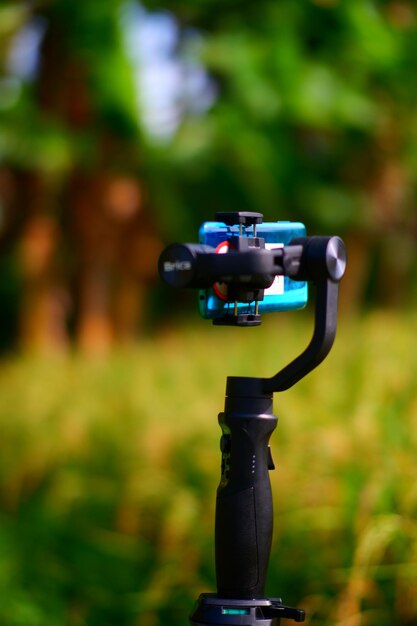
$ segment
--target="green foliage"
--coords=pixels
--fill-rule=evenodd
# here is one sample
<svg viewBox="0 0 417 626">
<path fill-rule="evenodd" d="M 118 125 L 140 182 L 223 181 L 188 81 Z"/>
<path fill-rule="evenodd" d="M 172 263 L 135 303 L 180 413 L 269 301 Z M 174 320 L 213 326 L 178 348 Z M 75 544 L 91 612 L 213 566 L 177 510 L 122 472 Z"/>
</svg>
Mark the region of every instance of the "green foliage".
<svg viewBox="0 0 417 626">
<path fill-rule="evenodd" d="M 138 133 L 138 115 L 132 71 L 124 48 L 120 22 L 120 13 L 123 2 L 119 0 L 111 0 L 104 3 L 94 2 L 84 2 L 76 5 L 68 0 L 61 0 L 53 3 L 46 17 L 65 38 L 67 60 L 81 62 L 87 73 L 87 79 L 94 107 L 99 116 L 95 121 L 97 129 L 106 129 L 126 137 L 132 140 Z"/>
<path fill-rule="evenodd" d="M 283 218 L 304 219 L 314 231 L 338 229 L 341 234 L 351 231 L 374 232 L 386 218 L 383 203 L 374 207 L 373 190 L 383 181 L 386 162 L 393 163 L 405 172 L 410 196 L 415 197 L 416 181 L 414 162 L 417 146 L 414 130 L 416 94 L 414 75 L 417 62 L 416 38 L 417 18 L 412 3 L 361 1 L 319 2 L 286 0 L 281 2 L 223 3 L 221 9 L 209 11 L 205 3 L 174 2 L 172 10 L 186 26 L 194 24 L 202 30 L 198 47 L 193 38 L 184 37 L 185 54 L 190 46 L 211 75 L 218 90 L 218 97 L 208 115 L 186 120 L 174 143 L 172 157 L 184 182 L 180 192 L 185 198 L 184 210 L 197 222 L 210 217 L 216 209 L 229 210 L 233 208 L 262 211 L 269 219 Z M 406 201 L 396 206 L 395 212 L 408 227 L 414 223 Z M 149 7 L 165 7 L 164 3 L 148 2 Z"/>
<path fill-rule="evenodd" d="M 214 498 L 219 469 L 217 412 L 222 408 L 225 374 L 270 375 L 302 348 L 310 335 L 307 326 L 283 316 L 277 328 L 275 320 L 243 337 L 233 329 L 202 327 L 170 330 L 128 352 L 115 353 L 106 359 L 86 360 L 77 355 L 54 360 L 27 356 L 3 361 L 0 373 L 0 422 L 2 431 L 0 457 L 0 622 L 6 626 L 83 625 L 184 624 L 199 592 L 213 590 L 213 536 Z M 417 549 L 416 430 L 417 408 L 414 379 L 417 362 L 409 340 L 417 326 L 415 316 L 373 315 L 357 324 L 342 323 L 336 346 L 326 362 L 295 388 L 277 397 L 275 410 L 281 420 L 272 441 L 276 471 L 271 473 L 275 505 L 275 532 L 267 592 L 307 609 L 311 624 L 342 624 L 351 619 L 370 626 L 408 626 L 416 622 Z"/>
<path fill-rule="evenodd" d="M 0 102 L 0 161 L 28 170 L 38 170 L 47 174 L 66 175 L 75 166 L 80 166 L 87 170 L 103 160 L 99 138 L 105 133 L 127 141 L 131 148 L 140 138 L 137 102 L 132 69 L 125 50 L 120 21 L 121 0 L 114 0 L 103 3 L 93 2 L 74 3 L 63 0 L 55 1 L 27 7 L 27 3 L 8 3 L 0 9 L 0 16 L 5 18 L 4 32 L 0 33 L 5 43 L 2 56 L 4 86 L 14 92 L 2 107 Z M 33 24 L 33 19 L 41 19 L 45 27 L 43 42 L 48 41 L 46 51 L 42 51 L 35 75 L 24 79 L 7 75 L 5 61 L 13 39 L 24 27 Z M 137 167 L 138 155 L 132 156 L 131 151 L 124 154 L 123 160 L 115 149 L 109 161 L 123 169 Z M 79 120 L 80 113 L 67 113 L 78 99 L 76 107 L 84 109 Z M 68 81 L 73 81 L 71 92 L 65 91 Z M 78 83 L 73 80 L 79 72 Z"/>
</svg>

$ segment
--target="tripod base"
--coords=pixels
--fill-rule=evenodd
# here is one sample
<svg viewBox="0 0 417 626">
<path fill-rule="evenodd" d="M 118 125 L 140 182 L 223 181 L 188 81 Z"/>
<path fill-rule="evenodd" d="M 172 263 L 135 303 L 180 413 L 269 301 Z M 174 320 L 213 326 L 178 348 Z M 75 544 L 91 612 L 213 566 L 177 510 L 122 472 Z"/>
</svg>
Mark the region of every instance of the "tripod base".
<svg viewBox="0 0 417 626">
<path fill-rule="evenodd" d="M 193 626 L 280 626 L 280 619 L 289 619 L 302 623 L 305 619 L 305 611 L 285 606 L 279 598 L 265 599 L 229 599 L 219 598 L 214 594 L 202 594 L 199 598 L 195 609 L 190 617 L 190 621 Z"/>
</svg>

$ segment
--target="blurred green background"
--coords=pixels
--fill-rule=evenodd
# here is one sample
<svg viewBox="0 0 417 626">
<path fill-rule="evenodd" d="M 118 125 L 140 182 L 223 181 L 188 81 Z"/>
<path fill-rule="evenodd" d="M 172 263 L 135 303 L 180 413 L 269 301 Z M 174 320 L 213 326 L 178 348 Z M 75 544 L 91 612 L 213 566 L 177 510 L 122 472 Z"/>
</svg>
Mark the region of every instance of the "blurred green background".
<svg viewBox="0 0 417 626">
<path fill-rule="evenodd" d="M 308 610 L 308 623 L 328 626 L 414 626 L 417 622 L 417 352 L 416 347 L 417 315 L 417 8 L 411 0 L 192 1 L 50 0 L 1 2 L 0 14 L 0 626 L 156 626 L 185 624 L 198 593 L 214 590 L 213 555 L 214 500 L 219 468 L 217 413 L 222 409 L 227 374 L 270 376 L 306 346 L 311 332 L 311 312 L 270 316 L 257 330 L 215 329 L 197 317 L 194 294 L 172 293 L 158 283 L 155 261 L 168 241 L 196 241 L 198 225 L 220 210 L 261 211 L 267 220 L 287 219 L 305 222 L 309 234 L 339 234 L 347 242 L 349 266 L 341 288 L 339 333 L 332 353 L 319 369 L 274 402 L 281 421 L 271 443 L 277 470 L 271 473 L 275 506 L 274 538 L 267 592 Z"/>
</svg>

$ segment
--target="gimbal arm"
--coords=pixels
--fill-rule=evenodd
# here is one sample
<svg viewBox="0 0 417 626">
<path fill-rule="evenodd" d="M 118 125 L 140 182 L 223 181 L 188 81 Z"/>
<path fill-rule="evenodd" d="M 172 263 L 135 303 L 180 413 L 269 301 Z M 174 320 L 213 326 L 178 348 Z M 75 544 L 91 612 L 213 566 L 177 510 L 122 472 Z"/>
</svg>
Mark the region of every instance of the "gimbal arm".
<svg viewBox="0 0 417 626">
<path fill-rule="evenodd" d="M 275 275 L 284 274 L 296 280 L 305 280 L 313 282 L 316 287 L 315 322 L 313 336 L 307 348 L 294 360 L 274 376 L 263 380 L 264 391 L 277 392 L 287 390 L 323 361 L 332 347 L 336 332 L 338 295 L 338 284 L 345 271 L 346 261 L 346 250 L 340 237 L 309 237 L 302 239 L 294 239 L 289 246 L 274 250 L 256 249 L 251 248 L 244 252 L 231 252 L 222 255 L 214 253 L 212 247 L 195 244 L 174 244 L 168 247 L 160 257 L 159 268 L 163 280 L 172 286 L 198 288 L 210 286 L 215 280 L 229 283 L 244 281 L 245 287 L 265 288 L 272 284 Z"/>
<path fill-rule="evenodd" d="M 294 240 L 294 244 L 303 245 L 303 251 L 297 273 L 291 277 L 313 281 L 316 287 L 315 319 L 313 336 L 307 348 L 294 360 L 272 377 L 263 380 L 263 389 L 267 392 L 279 392 L 288 389 L 305 376 L 322 362 L 329 352 L 335 339 L 337 323 L 338 291 L 338 284 L 344 273 L 346 265 L 346 253 L 344 245 L 341 239 L 337 237 L 311 237 L 304 240 Z"/>
<path fill-rule="evenodd" d="M 164 250 L 159 260 L 159 272 L 164 282 L 173 287 L 202 288 L 210 287 L 214 282 L 240 282 L 246 277 L 245 282 L 263 288 L 271 285 L 275 275 L 284 273 L 280 260 L 282 256 L 282 249 L 277 249 L 277 261 L 273 252 L 260 248 L 254 249 L 252 248 L 244 252 L 236 252 L 232 251 L 226 254 L 216 254 L 214 248 L 200 244 L 173 244 Z"/>
</svg>

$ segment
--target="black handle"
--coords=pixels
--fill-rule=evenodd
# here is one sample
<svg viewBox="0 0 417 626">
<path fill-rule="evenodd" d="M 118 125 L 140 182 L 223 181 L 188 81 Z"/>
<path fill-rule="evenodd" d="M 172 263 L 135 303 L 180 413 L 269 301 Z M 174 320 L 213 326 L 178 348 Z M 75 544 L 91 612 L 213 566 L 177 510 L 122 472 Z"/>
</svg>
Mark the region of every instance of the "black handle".
<svg viewBox="0 0 417 626">
<path fill-rule="evenodd" d="M 264 589 L 272 539 L 273 517 L 271 488 L 268 472 L 273 466 L 268 444 L 270 436 L 277 424 L 277 419 L 272 413 L 272 395 L 263 393 L 260 397 L 248 397 L 248 390 L 253 379 L 229 378 L 225 412 L 219 415 L 219 422 L 222 429 L 221 447 L 222 453 L 222 467 L 220 483 L 217 490 L 215 536 L 216 574 L 218 596 L 226 598 L 264 598 Z M 238 395 L 233 395 L 233 389 L 238 389 Z"/>
</svg>

